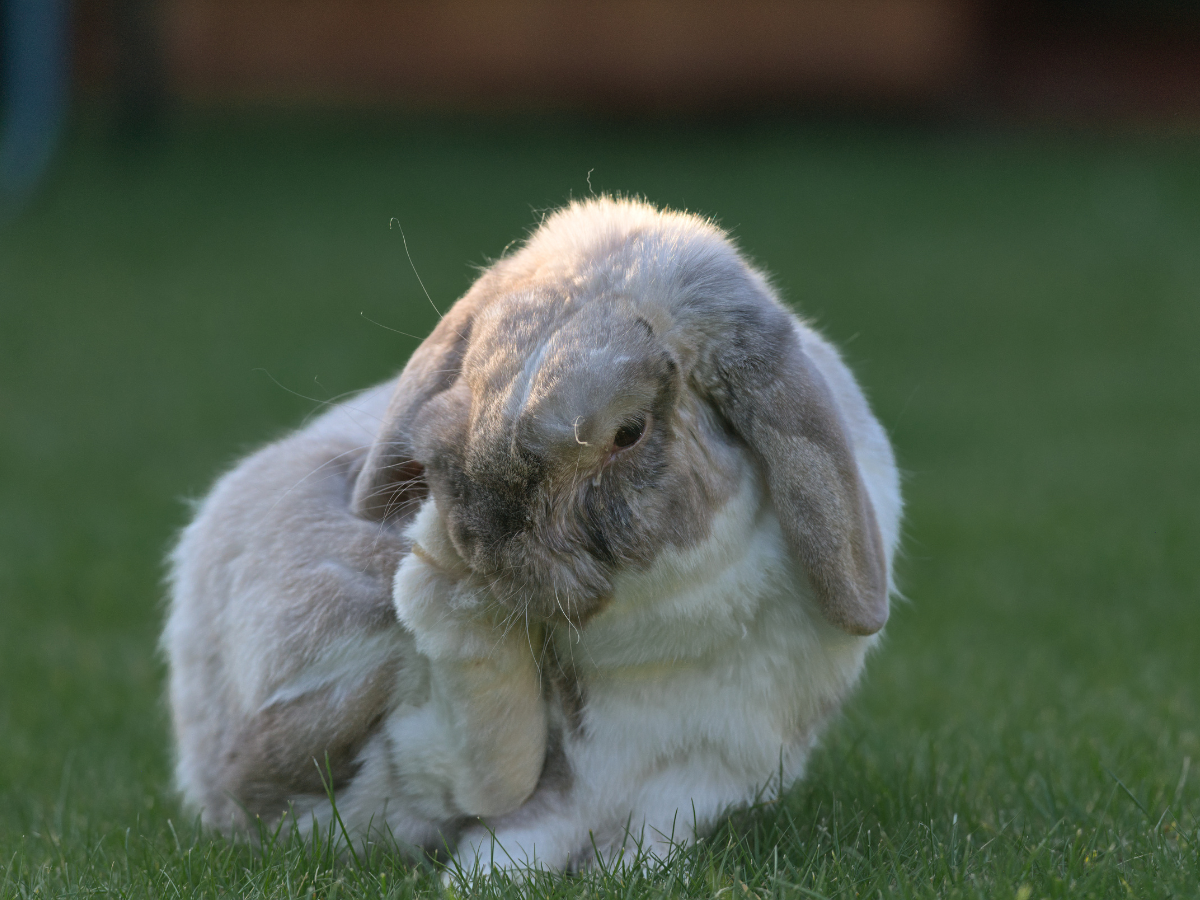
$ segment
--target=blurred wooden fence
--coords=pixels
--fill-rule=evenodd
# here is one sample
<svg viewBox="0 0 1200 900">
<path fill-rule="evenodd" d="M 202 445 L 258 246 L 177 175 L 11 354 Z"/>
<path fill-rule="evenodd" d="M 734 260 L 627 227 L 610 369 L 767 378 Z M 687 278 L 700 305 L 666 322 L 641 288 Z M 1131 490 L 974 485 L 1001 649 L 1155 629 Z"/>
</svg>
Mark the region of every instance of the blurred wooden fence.
<svg viewBox="0 0 1200 900">
<path fill-rule="evenodd" d="M 1192 0 L 1107 0 L 1096 9 L 1081 0 L 532 0 L 76 0 L 77 81 L 85 91 L 168 96 L 190 103 L 380 104 L 496 110 L 519 108 L 599 108 L 626 111 L 707 110 L 782 105 L 894 108 L 964 108 L 1086 118 L 1090 113 L 1200 117 L 1200 16 L 1185 13 Z"/>
</svg>

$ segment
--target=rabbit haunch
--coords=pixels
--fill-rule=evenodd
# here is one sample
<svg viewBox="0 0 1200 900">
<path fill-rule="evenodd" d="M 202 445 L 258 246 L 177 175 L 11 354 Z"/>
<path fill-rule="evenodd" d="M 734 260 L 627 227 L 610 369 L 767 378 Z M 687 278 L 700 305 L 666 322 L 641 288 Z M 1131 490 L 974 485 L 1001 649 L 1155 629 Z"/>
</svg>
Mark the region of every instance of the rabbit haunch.
<svg viewBox="0 0 1200 900">
<path fill-rule="evenodd" d="M 901 504 L 891 445 L 833 347 L 779 304 L 767 283 L 710 222 L 635 202 L 600 199 L 572 205 L 549 217 L 522 247 L 487 270 L 416 351 L 399 378 L 335 407 L 305 429 L 250 456 L 217 483 L 172 556 L 172 599 L 166 634 L 181 791 L 211 824 L 240 829 L 247 813 L 272 818 L 292 809 L 300 828 L 327 821 L 333 813 L 320 783 L 327 758 L 342 820 L 361 835 L 375 830 L 417 847 L 451 846 L 463 864 L 578 866 L 640 838 L 652 851 L 693 837 L 723 812 L 797 776 L 823 723 L 851 688 L 885 618 Z"/>
</svg>

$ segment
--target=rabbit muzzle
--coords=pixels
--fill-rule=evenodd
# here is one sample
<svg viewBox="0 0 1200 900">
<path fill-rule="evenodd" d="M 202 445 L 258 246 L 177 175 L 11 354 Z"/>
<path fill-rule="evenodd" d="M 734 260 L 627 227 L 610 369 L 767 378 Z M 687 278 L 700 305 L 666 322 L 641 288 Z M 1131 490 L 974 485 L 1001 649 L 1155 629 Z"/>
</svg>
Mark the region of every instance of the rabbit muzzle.
<svg viewBox="0 0 1200 900">
<path fill-rule="evenodd" d="M 611 594 L 614 575 L 623 567 L 647 564 L 661 543 L 652 520 L 670 490 L 668 456 L 674 439 L 671 424 L 680 375 L 671 356 L 634 317 L 609 316 L 604 323 L 583 315 L 546 332 L 519 350 L 499 336 L 516 330 L 516 324 L 493 322 L 494 332 L 478 327 L 459 382 L 429 405 L 429 414 L 417 422 L 421 461 L 454 545 L 470 569 L 489 583 L 498 601 L 530 616 L 579 624 L 596 613 Z"/>
</svg>

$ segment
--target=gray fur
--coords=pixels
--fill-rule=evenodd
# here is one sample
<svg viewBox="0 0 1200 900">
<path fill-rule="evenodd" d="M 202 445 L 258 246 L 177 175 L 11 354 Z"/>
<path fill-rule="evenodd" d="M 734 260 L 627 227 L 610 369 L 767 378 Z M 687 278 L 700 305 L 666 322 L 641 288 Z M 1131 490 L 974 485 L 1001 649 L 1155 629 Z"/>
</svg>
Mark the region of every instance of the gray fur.
<svg viewBox="0 0 1200 900">
<path fill-rule="evenodd" d="M 423 501 L 433 498 L 461 564 L 503 605 L 505 620 L 542 623 L 548 630 L 583 627 L 606 608 L 621 573 L 648 568 L 665 548 L 685 550 L 707 539 L 716 514 L 742 484 L 747 455 L 757 465 L 792 555 L 802 565 L 824 618 L 847 635 L 873 635 L 887 621 L 888 558 L 895 543 L 894 524 L 883 535 L 859 469 L 864 457 L 892 467 L 890 448 L 837 355 L 778 302 L 764 277 L 751 268 L 717 227 L 694 216 L 663 213 L 643 204 L 599 198 L 553 215 L 519 250 L 489 268 L 419 347 L 398 379 L 344 404 L 295 434 L 250 456 L 217 483 L 171 555 L 172 606 L 162 642 L 170 664 L 170 695 L 178 751 L 177 780 L 187 800 L 223 829 L 245 825 L 244 812 L 275 818 L 292 802 L 321 795 L 326 774 L 341 789 L 392 739 L 378 724 L 400 707 L 417 707 L 430 696 L 430 668 L 392 606 L 392 579 L 411 546 L 405 530 Z M 544 694 L 554 710 L 542 783 L 566 792 L 573 781 L 562 741 L 579 738 L 586 693 L 569 666 L 550 653 Z M 625 450 L 613 444 L 618 430 L 642 425 L 642 437 Z M 452 827 L 435 819 L 412 826 L 414 836 Z"/>
</svg>

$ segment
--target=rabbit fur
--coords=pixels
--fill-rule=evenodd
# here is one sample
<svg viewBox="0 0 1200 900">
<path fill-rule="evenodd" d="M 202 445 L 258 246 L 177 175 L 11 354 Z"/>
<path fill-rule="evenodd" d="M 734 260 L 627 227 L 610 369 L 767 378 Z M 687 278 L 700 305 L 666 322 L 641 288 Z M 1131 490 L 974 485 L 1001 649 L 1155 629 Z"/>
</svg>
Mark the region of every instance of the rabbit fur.
<svg viewBox="0 0 1200 900">
<path fill-rule="evenodd" d="M 696 838 L 722 814 L 799 779 L 816 737 L 856 681 L 885 621 L 902 504 L 891 444 L 832 345 L 782 306 L 770 286 L 711 221 L 629 200 L 602 198 L 574 203 L 546 218 L 524 245 L 486 270 L 416 351 L 399 377 L 332 408 L 301 430 L 249 456 L 216 483 L 169 559 L 171 594 L 165 633 L 180 791 L 205 822 L 230 831 L 291 814 L 300 828 L 326 825 L 334 812 L 359 837 L 389 835 L 406 848 L 450 849 L 463 869 L 578 869 L 600 856 L 611 862 L 637 845 L 653 860 Z"/>
</svg>

